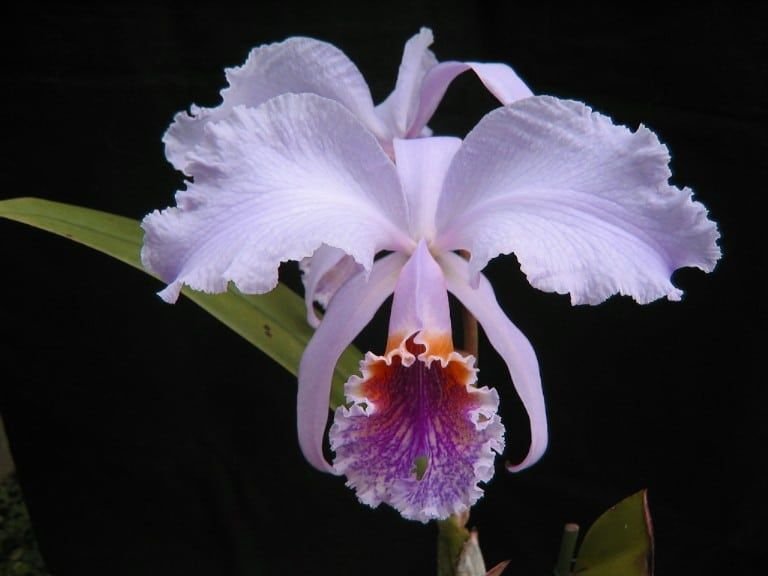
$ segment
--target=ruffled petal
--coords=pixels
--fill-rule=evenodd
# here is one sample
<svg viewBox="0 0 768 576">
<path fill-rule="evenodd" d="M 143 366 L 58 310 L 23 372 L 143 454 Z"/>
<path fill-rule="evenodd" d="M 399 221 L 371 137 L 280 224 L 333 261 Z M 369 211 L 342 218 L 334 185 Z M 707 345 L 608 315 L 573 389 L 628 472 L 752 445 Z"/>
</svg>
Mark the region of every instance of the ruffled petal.
<svg viewBox="0 0 768 576">
<path fill-rule="evenodd" d="M 421 88 L 418 111 L 415 115 L 406 135 L 408 137 L 415 137 L 419 135 L 431 118 L 450 84 L 457 76 L 466 71 L 472 70 L 486 87 L 502 104 L 507 105 L 517 100 L 529 97 L 533 94 L 526 84 L 522 81 L 512 68 L 504 64 L 496 63 L 483 63 L 448 61 L 434 66 L 425 74 Z"/>
<path fill-rule="evenodd" d="M 307 322 L 315 328 L 321 323 L 314 306 L 315 302 L 326 308 L 337 289 L 353 276 L 363 270 L 362 266 L 357 263 L 342 250 L 322 244 L 310 258 L 303 259 L 300 263 L 304 288 L 305 305 L 307 310 Z"/>
<path fill-rule="evenodd" d="M 307 258 L 322 244 L 340 248 L 369 271 L 375 254 L 381 250 L 410 250 L 414 244 L 407 234 L 407 208 L 395 168 L 376 140 L 346 108 L 333 101 L 309 94 L 279 96 L 256 108 L 236 107 L 225 120 L 207 125 L 204 139 L 196 148 L 187 169 L 195 180 L 176 196 L 178 206 L 148 215 L 142 225 L 146 233 L 142 254 L 143 265 L 170 284 L 160 295 L 169 302 L 175 300 L 183 283 L 206 292 L 223 292 L 231 280 L 244 293 L 263 293 L 276 286 L 279 262 Z"/>
<path fill-rule="evenodd" d="M 340 102 L 373 132 L 382 137 L 386 130 L 375 113 L 369 88 L 358 69 L 345 54 L 331 44 L 310 38 L 294 37 L 282 42 L 261 46 L 252 50 L 243 66 L 226 70 L 226 75 L 229 86 L 221 91 L 222 101 L 219 106 L 212 108 L 191 107 L 190 114 L 183 112 L 176 115 L 173 123 L 163 138 L 166 148 L 166 156 L 177 169 L 186 172 L 190 159 L 186 157 L 204 138 L 205 125 L 226 118 L 237 105 L 256 107 L 274 97 L 286 93 L 312 93 Z"/>
<path fill-rule="evenodd" d="M 435 234 L 435 216 L 438 200 L 442 191 L 443 182 L 452 158 L 461 145 L 460 138 L 444 137 L 434 137 L 421 139 L 405 140 L 395 139 L 394 150 L 397 169 L 409 209 L 409 225 L 410 233 L 413 238 L 433 239 Z"/>
<path fill-rule="evenodd" d="M 352 376 L 344 388 L 350 406 L 337 409 L 329 436 L 335 454 L 334 467 L 348 478 L 347 484 L 355 489 L 361 501 L 373 507 L 385 502 L 397 509 L 404 517 L 424 522 L 465 511 L 483 494 L 477 483 L 489 481 L 493 475 L 495 453 L 504 451 L 503 427 L 497 414 L 498 396 L 495 390 L 477 388 L 473 357 L 453 352 L 448 298 L 442 272 L 422 240 L 403 269 L 395 287 L 387 355 L 379 356 L 369 353 L 361 364 L 362 377 Z"/>
<path fill-rule="evenodd" d="M 710 272 L 720 256 L 716 225 L 708 219 L 705 207 L 692 199 L 692 191 L 669 185 L 668 151 L 651 131 L 642 126 L 635 132 L 613 124 L 609 118 L 594 112 L 581 103 L 537 95 L 488 114 L 467 137 L 450 166 L 437 212 L 438 246 L 442 250 L 468 249 L 471 253 L 470 269 L 475 276 L 495 255 L 514 252 L 532 285 L 543 290 L 570 294 L 572 303 L 598 303 L 617 293 L 631 296 L 642 304 L 664 296 L 675 301 L 682 294 L 669 280 L 675 269 L 690 265 Z"/>
<path fill-rule="evenodd" d="M 334 471 L 323 456 L 323 437 L 328 418 L 330 390 L 335 366 L 342 353 L 365 326 L 369 323 L 373 316 L 393 290 L 399 274 L 407 257 L 396 252 L 377 261 L 367 279 L 365 273 L 360 273 L 341 286 L 330 303 L 323 319 L 303 353 L 299 368 L 298 381 L 297 416 L 299 442 L 303 453 L 309 462 L 318 469 L 330 472 Z"/>
<path fill-rule="evenodd" d="M 537 359 L 534 351 L 527 339 L 508 318 L 497 302 L 492 287 L 484 275 L 480 274 L 478 288 L 470 287 L 470 268 L 466 261 L 453 253 L 442 254 L 439 260 L 445 275 L 447 287 L 480 323 L 490 343 L 504 360 L 515 388 L 529 416 L 531 436 L 531 443 L 527 456 L 518 465 L 508 465 L 508 469 L 513 472 L 521 470 L 535 463 L 546 450 L 548 439 L 546 411 Z"/>
<path fill-rule="evenodd" d="M 361 365 L 362 378 L 353 377 L 344 389 L 351 406 L 337 409 L 330 435 L 331 447 L 337 453 L 334 462 L 336 471 L 347 476 L 347 484 L 354 489 L 362 502 L 374 508 L 383 502 L 394 507 L 406 518 L 425 522 L 465 511 L 479 499 L 483 492 L 477 483 L 489 481 L 493 477 L 495 453 L 502 453 L 504 446 L 504 429 L 497 414 L 498 396 L 495 390 L 475 387 L 474 359 L 454 352 L 447 360 L 422 353 L 423 349 L 411 340 L 384 356 L 368 355 Z"/>
<path fill-rule="evenodd" d="M 409 39 L 405 46 L 394 91 L 381 104 L 376 107 L 376 113 L 389 128 L 392 137 L 405 137 L 416 117 L 420 101 L 421 87 L 425 74 L 437 64 L 437 60 L 429 48 L 433 41 L 432 31 L 423 27 L 418 34 Z"/>
</svg>

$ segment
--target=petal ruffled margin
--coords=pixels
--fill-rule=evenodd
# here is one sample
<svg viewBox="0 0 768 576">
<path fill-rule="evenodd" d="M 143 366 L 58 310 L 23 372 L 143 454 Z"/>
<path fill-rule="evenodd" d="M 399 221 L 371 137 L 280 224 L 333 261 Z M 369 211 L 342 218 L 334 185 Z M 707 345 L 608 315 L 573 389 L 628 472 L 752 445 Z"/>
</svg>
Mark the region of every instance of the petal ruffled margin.
<svg viewBox="0 0 768 576">
<path fill-rule="evenodd" d="M 464 249 L 471 251 L 470 268 L 474 277 L 494 256 L 514 252 L 531 285 L 546 291 L 570 293 L 572 302 L 596 304 L 617 293 L 631 296 L 642 304 L 664 296 L 676 301 L 682 294 L 670 281 L 671 274 L 679 267 L 692 266 L 711 272 L 720 255 L 716 225 L 707 218 L 707 208 L 692 199 L 692 191 L 669 185 L 668 151 L 651 131 L 642 126 L 634 133 L 580 103 L 536 95 L 486 115 L 468 135 L 449 168 L 437 213 L 438 248 L 445 251 Z"/>
<path fill-rule="evenodd" d="M 293 37 L 284 41 L 254 48 L 243 65 L 225 70 L 229 86 L 221 91 L 222 101 L 219 106 L 212 108 L 191 107 L 190 114 L 183 112 L 178 113 L 163 139 L 166 146 L 166 156 L 175 168 L 186 173 L 189 161 L 188 155 L 204 138 L 206 124 L 224 119 L 238 106 L 257 107 L 271 98 L 288 93 L 310 93 L 334 100 L 344 105 L 363 123 L 379 137 L 383 137 L 387 131 L 375 113 L 370 91 L 362 75 L 352 61 L 336 47 L 328 43 L 306 37 Z"/>
<path fill-rule="evenodd" d="M 207 292 L 223 292 L 231 280 L 245 293 L 263 293 L 275 287 L 279 262 L 307 258 L 323 244 L 341 249 L 369 271 L 379 250 L 412 250 L 413 242 L 408 235 L 407 207 L 395 167 L 373 136 L 346 108 L 334 101 L 309 94 L 276 96 L 258 108 L 236 107 L 226 119 L 208 125 L 204 140 L 196 147 L 187 168 L 195 180 L 175 196 L 179 207 L 153 212 L 144 219 L 145 238 L 141 256 L 145 267 L 170 284 L 160 295 L 169 302 L 176 299 L 182 284 Z"/>
<path fill-rule="evenodd" d="M 493 476 L 495 455 L 504 449 L 504 429 L 497 414 L 498 396 L 496 390 L 475 387 L 474 359 L 452 352 L 447 358 L 425 354 L 425 346 L 416 344 L 412 338 L 385 356 L 367 355 L 361 366 L 362 378 L 352 377 L 344 389 L 351 406 L 337 409 L 329 437 L 336 456 L 334 463 L 336 471 L 347 476 L 347 485 L 353 488 L 362 502 L 374 508 L 383 502 L 395 507 L 405 518 L 425 522 L 465 511 L 481 497 L 483 492 L 477 483 L 489 481 Z"/>
<path fill-rule="evenodd" d="M 439 261 L 445 275 L 447 287 L 478 321 L 492 346 L 504 359 L 514 386 L 528 414 L 531 434 L 531 443 L 527 456 L 519 464 L 507 466 L 508 470 L 515 472 L 530 466 L 540 459 L 547 447 L 548 437 L 546 410 L 537 358 L 533 349 L 528 340 L 508 318 L 497 302 L 492 288 L 486 277 L 479 273 L 478 288 L 470 287 L 471 270 L 467 262 L 455 254 L 448 253 L 440 256 Z"/>
</svg>

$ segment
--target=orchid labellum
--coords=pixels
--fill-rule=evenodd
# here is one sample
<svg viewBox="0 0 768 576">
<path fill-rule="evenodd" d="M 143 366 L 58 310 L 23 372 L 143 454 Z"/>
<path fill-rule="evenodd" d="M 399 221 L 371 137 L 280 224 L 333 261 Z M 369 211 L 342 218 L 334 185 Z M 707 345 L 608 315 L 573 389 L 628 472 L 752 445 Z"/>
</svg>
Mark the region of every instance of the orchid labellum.
<svg viewBox="0 0 768 576">
<path fill-rule="evenodd" d="M 324 292 L 328 306 L 322 321 L 309 314 L 317 329 L 303 356 L 299 372 L 298 427 L 300 445 L 309 462 L 319 469 L 344 475 L 366 505 L 390 504 L 408 518 L 424 521 L 467 510 L 482 494 L 479 484 L 490 480 L 504 440 L 496 390 L 477 385 L 473 358 L 453 350 L 448 295 L 450 291 L 477 320 L 501 357 L 530 419 L 531 443 L 527 456 L 511 470 L 523 469 L 539 459 L 547 446 L 546 414 L 537 361 L 531 345 L 500 308 L 482 268 L 497 255 L 514 253 L 533 287 L 570 295 L 572 303 L 596 304 L 617 293 L 644 303 L 663 297 L 678 300 L 682 294 L 669 280 L 675 270 L 689 265 L 709 272 L 719 258 L 716 227 L 689 190 L 669 185 L 668 151 L 647 128 L 629 131 L 578 102 L 531 94 L 509 68 L 498 65 L 438 63 L 427 49 L 432 36 L 424 30 L 407 44 L 395 92 L 375 109 L 356 68 L 334 47 L 303 38 L 255 50 L 244 67 L 229 73 L 230 84 L 221 107 L 178 117 L 166 136 L 168 159 L 191 179 L 176 196 L 177 206 L 146 216 L 143 264 L 169 283 L 160 296 L 173 303 L 183 285 L 208 292 L 223 292 L 231 281 L 245 293 L 265 293 L 276 286 L 280 262 L 314 257 L 307 272 L 308 305 Z M 473 69 L 506 105 L 486 115 L 464 139 L 423 136 L 426 124 L 450 80 L 465 69 Z M 388 341 L 382 356 L 369 352 L 346 384 L 347 405 L 337 409 L 329 434 L 335 462 L 327 462 L 323 450 L 332 373 L 338 358 L 393 293 Z"/>
</svg>

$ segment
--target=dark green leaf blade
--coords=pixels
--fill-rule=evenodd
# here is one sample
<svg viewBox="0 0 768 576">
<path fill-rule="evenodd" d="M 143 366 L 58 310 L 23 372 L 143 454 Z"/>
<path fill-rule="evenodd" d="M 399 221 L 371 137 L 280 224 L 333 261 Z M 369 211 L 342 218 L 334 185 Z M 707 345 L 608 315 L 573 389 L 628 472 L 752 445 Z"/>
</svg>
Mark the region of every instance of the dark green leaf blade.
<svg viewBox="0 0 768 576">
<path fill-rule="evenodd" d="M 574 574 L 582 576 L 651 576 L 653 572 L 653 534 L 650 513 L 648 507 L 646 490 L 642 490 L 627 498 L 601 515 L 589 529 L 580 547 L 576 561 Z"/>
<path fill-rule="evenodd" d="M 292 373 L 297 374 L 301 354 L 312 335 L 312 329 L 306 324 L 304 300 L 283 285 L 267 294 L 255 296 L 245 295 L 232 288 L 227 293 L 214 295 L 184 289 L 182 293 Z M 147 273 L 139 261 L 143 234 L 138 222 L 128 218 L 87 208 L 34 198 L 16 198 L 0 201 L 0 217 L 24 223 L 61 236 L 93 248 Z M 357 372 L 359 360 L 363 355 L 352 346 L 343 354 L 336 367 L 331 398 L 331 408 L 343 402 L 343 384 L 349 375 Z"/>
</svg>

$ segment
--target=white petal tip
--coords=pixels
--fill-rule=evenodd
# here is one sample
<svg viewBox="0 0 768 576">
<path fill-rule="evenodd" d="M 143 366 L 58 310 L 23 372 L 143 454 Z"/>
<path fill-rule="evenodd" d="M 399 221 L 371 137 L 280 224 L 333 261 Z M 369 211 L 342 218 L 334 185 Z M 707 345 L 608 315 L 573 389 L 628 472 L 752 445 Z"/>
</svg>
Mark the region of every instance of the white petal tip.
<svg viewBox="0 0 768 576">
<path fill-rule="evenodd" d="M 166 303 L 172 304 L 176 302 L 180 294 L 182 286 L 180 282 L 174 282 L 170 284 L 164 289 L 157 293 Z"/>
</svg>

